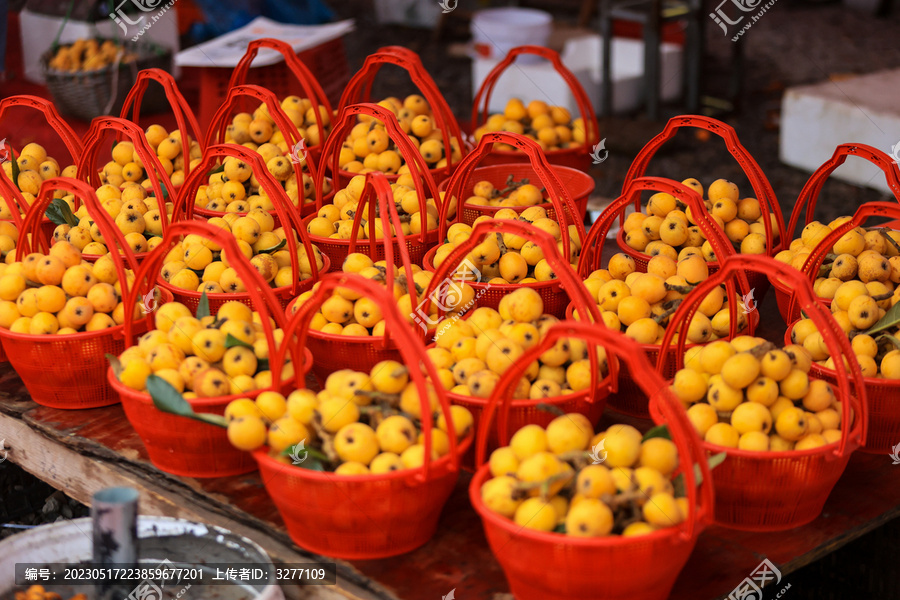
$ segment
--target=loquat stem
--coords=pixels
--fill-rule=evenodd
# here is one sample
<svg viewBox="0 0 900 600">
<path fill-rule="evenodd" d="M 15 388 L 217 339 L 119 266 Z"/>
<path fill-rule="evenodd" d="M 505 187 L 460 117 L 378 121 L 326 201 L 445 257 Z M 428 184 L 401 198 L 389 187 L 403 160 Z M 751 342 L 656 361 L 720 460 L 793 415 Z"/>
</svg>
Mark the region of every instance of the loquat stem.
<svg viewBox="0 0 900 600">
<path fill-rule="evenodd" d="M 675 284 L 665 283 L 665 289 L 668 291 L 673 291 L 677 292 L 681 294 L 688 294 L 697 286 L 693 285 L 679 285 Z"/>
<path fill-rule="evenodd" d="M 400 394 L 389 394 L 377 391 L 363 390 L 356 390 L 353 394 L 370 398 L 377 402 L 386 403 L 392 407 L 394 407 L 399 404 L 400 398 Z"/>
<path fill-rule="evenodd" d="M 313 418 L 311 422 L 315 430 L 317 437 L 322 441 L 322 452 L 328 457 L 328 461 L 333 465 L 338 463 L 340 459 L 334 447 L 334 436 L 323 427 L 321 415 L 318 411 L 313 411 Z"/>
<path fill-rule="evenodd" d="M 672 301 L 672 305 L 664 312 L 658 315 L 650 317 L 659 324 L 660 324 L 667 320 L 670 316 L 676 312 L 678 307 L 682 301 L 682 299 L 676 299 Z"/>
<path fill-rule="evenodd" d="M 885 227 L 883 227 L 878 230 L 895 249 L 900 253 L 900 244 L 889 235 L 888 234 L 891 230 Z"/>
</svg>

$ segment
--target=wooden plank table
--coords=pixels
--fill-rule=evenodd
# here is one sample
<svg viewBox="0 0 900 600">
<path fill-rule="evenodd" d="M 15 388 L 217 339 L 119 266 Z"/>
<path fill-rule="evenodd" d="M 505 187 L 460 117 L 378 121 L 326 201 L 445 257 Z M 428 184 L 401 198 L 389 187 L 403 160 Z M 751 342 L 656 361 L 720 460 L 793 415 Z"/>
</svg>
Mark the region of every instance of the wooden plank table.
<svg viewBox="0 0 900 600">
<path fill-rule="evenodd" d="M 278 561 L 289 563 L 324 559 L 293 546 L 258 474 L 204 480 L 177 477 L 160 472 L 149 463 L 145 449 L 119 406 L 77 411 L 51 409 L 32 403 L 16 374 L 6 365 L 0 365 L 0 440 L 6 439 L 9 460 L 82 502 L 89 503 L 93 491 L 113 485 L 129 485 L 140 489 L 142 512 L 213 522 L 259 542 Z M 900 471 L 888 456 L 855 453 L 832 494 L 821 517 L 806 526 L 782 533 L 756 533 L 735 531 L 713 526 L 704 532 L 670 596 L 674 600 L 711 600 L 725 597 L 767 557 L 787 576 L 900 515 Z M 480 520 L 469 504 L 467 493 L 470 474 L 463 473 L 443 513 L 437 534 L 423 547 L 402 557 L 368 561 L 338 562 L 338 586 L 298 588 L 286 591 L 293 598 L 319 598 L 402 599 L 439 598 L 455 588 L 457 598 L 494 600 L 509 599 L 507 583 L 485 540 Z M 762 335 L 776 340 L 783 328 L 775 311 L 772 292 L 760 309 L 764 315 Z M 607 410 L 601 425 L 629 420 Z"/>
</svg>

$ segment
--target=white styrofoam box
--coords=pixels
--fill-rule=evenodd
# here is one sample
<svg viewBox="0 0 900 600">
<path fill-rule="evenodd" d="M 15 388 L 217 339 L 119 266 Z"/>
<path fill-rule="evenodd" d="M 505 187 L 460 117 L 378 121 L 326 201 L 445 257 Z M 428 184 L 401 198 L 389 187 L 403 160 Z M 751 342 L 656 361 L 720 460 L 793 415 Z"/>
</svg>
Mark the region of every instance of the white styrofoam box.
<svg viewBox="0 0 900 600">
<path fill-rule="evenodd" d="M 442 13 L 441 5 L 438 0 L 375 0 L 376 21 L 380 24 L 400 24 L 409 26 L 430 28 L 436 25 Z M 456 0 L 446 0 L 448 6 L 456 7 Z"/>
<path fill-rule="evenodd" d="M 37 83 L 45 83 L 40 64 L 41 55 L 47 51 L 64 21 L 62 17 L 48 16 L 23 9 L 20 14 L 20 27 L 23 33 L 28 31 L 28 35 L 22 35 L 22 51 L 26 78 Z M 144 21 L 132 26 L 125 23 L 128 28 L 127 36 L 112 19 L 104 19 L 94 24 L 85 22 L 71 21 L 67 22 L 60 36 L 60 43 L 64 44 L 73 42 L 80 38 L 92 38 L 97 35 L 122 40 L 129 40 L 143 28 Z M 151 40 L 164 47 L 172 50 L 173 55 L 179 51 L 179 40 L 175 8 L 170 8 L 138 39 Z M 172 75 L 178 77 L 181 71 L 175 67 Z M 147 13 L 156 16 L 157 12 Z M 146 15 L 145 20 L 151 18 Z M 135 17 L 131 19 L 137 21 Z"/>
<path fill-rule="evenodd" d="M 520 64 L 517 59 L 503 74 L 494 89 L 489 108 L 490 112 L 501 112 L 509 99 L 516 97 L 524 100 L 541 99 L 551 104 L 565 107 L 571 111 L 577 111 L 577 104 L 568 87 L 548 60 L 533 64 Z M 631 111 L 641 106 L 643 101 L 643 41 L 626 38 L 613 38 L 612 47 L 613 112 L 619 113 Z M 567 41 L 561 54 L 562 62 L 577 78 L 584 88 L 595 110 L 600 111 L 602 95 L 602 38 L 598 35 L 587 35 Z M 674 101 L 680 96 L 682 85 L 682 47 L 676 44 L 662 43 L 660 50 L 660 93 L 663 101 Z M 473 94 L 477 93 L 478 88 L 499 60 L 475 57 L 472 64 Z"/>
<path fill-rule="evenodd" d="M 864 143 L 891 154 L 892 148 L 900 142 L 900 106 L 896 101 L 897 91 L 900 87 L 900 68 L 837 81 L 826 81 L 818 84 L 789 88 L 785 91 L 782 102 L 780 142 L 780 159 L 786 164 L 812 172 L 831 157 L 836 147 L 844 143 Z M 862 158 L 851 157 L 833 172 L 833 177 L 851 183 L 874 188 L 889 193 L 882 170 Z"/>
<path fill-rule="evenodd" d="M 513 48 L 526 44 L 546 46 L 551 35 L 553 18 L 551 14 L 540 10 L 510 7 L 479 10 L 472 18 L 470 26 L 474 44 L 480 56 L 501 59 Z M 536 63 L 542 61 L 538 56 L 524 55 L 516 59 L 518 63 Z"/>
</svg>

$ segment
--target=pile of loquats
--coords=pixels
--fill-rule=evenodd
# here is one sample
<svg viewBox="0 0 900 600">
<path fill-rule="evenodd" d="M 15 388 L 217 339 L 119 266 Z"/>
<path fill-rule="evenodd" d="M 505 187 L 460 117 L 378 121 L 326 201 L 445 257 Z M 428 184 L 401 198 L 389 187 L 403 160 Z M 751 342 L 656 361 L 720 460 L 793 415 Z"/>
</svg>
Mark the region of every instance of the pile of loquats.
<svg viewBox="0 0 900 600">
<path fill-rule="evenodd" d="M 676 373 L 671 387 L 686 408 L 688 417 L 701 437 L 707 442 L 722 447 L 761 452 L 770 451 L 809 450 L 841 440 L 842 406 L 829 382 L 808 377 L 812 359 L 803 346 L 791 345 L 781 349 L 761 338 L 739 336 L 730 341 L 719 340 L 702 347 L 691 348 L 685 353 L 684 368 Z"/>
<path fill-rule="evenodd" d="M 168 132 L 162 125 L 152 124 L 145 130 L 144 135 L 149 147 L 156 155 L 163 169 L 175 187 L 184 184 L 186 165 L 188 170 L 193 169 L 201 160 L 201 147 L 197 140 L 191 140 L 186 155 L 184 150 L 182 133 L 178 128 Z M 131 141 L 118 141 L 112 148 L 111 159 L 100 170 L 101 181 L 120 188 L 127 182 L 137 183 L 149 191 L 152 187 L 150 178 L 153 174 L 143 164 Z"/>
<path fill-rule="evenodd" d="M 494 450 L 490 457 L 489 467 L 492 477 L 481 486 L 481 498 L 489 509 L 525 528 L 562 533 L 574 537 L 637 536 L 679 524 L 688 516 L 688 505 L 683 493 L 677 495 L 672 476 L 678 466 L 678 453 L 674 443 L 664 437 L 643 438 L 639 430 L 627 425 L 613 425 L 606 431 L 595 435 L 588 419 L 577 413 L 558 416 L 545 429 L 533 424 L 520 429 L 511 437 L 509 445 Z M 606 450 L 605 460 L 599 465 L 589 449 L 599 445 Z"/>
<path fill-rule="evenodd" d="M 34 201 L 44 180 L 58 176 L 75 177 L 76 173 L 76 165 L 69 165 L 61 169 L 57 160 L 48 154 L 44 147 L 36 143 L 29 143 L 23 147 L 15 161 L 9 160 L 3 161 L 1 165 L 6 175 L 10 180 L 21 192 L 23 197 L 30 206 Z M 7 199 L 0 194 L 0 220 L 8 220 L 12 218 L 12 209 Z"/>
<path fill-rule="evenodd" d="M 60 46 L 49 59 L 47 65 L 52 70 L 67 72 L 87 72 L 105 69 L 114 63 L 128 64 L 135 61 L 138 57 L 135 53 L 126 51 L 122 45 L 113 40 L 105 40 L 89 38 L 80 38 L 69 44 Z"/>
<path fill-rule="evenodd" d="M 416 385 L 410 378 L 408 368 L 396 361 L 388 360 L 376 364 L 369 373 L 346 369 L 337 371 L 328 376 L 323 389 L 317 393 L 307 389 L 295 390 L 286 397 L 276 392 L 263 392 L 253 401 L 245 397 L 232 401 L 225 409 L 228 439 L 238 449 L 251 451 L 267 445 L 271 455 L 287 464 L 297 464 L 307 468 L 319 466 L 338 475 L 382 474 L 421 467 L 425 457 L 424 434 L 422 430 L 420 394 Z M 429 389 L 429 400 L 435 426 L 431 431 L 432 461 L 450 453 L 448 425 L 433 389 Z M 464 407 L 450 406 L 451 419 L 458 440 L 471 434 L 473 422 L 472 414 Z M 305 450 L 313 460 L 292 461 L 292 457 Z"/>
<path fill-rule="evenodd" d="M 395 143 L 390 138 L 383 123 L 370 115 L 358 115 L 358 122 L 353 128 L 341 148 L 338 162 L 341 169 L 353 173 L 364 174 L 374 170 L 387 174 L 408 174 L 409 170 Z M 392 112 L 396 117 L 400 127 L 419 152 L 429 168 L 442 168 L 448 165 L 448 155 L 444 146 L 442 130 L 438 128 L 433 112 L 426 99 L 420 95 L 412 94 L 401 100 L 391 96 L 377 104 Z M 449 156 L 455 164 L 462 159 L 459 139 L 450 136 L 451 151 Z"/>
<path fill-rule="evenodd" d="M 312 262 L 294 230 L 281 227 L 276 228 L 273 216 L 264 209 L 253 208 L 243 217 L 234 212 L 209 219 L 208 223 L 233 235 L 241 252 L 269 285 L 275 289 L 292 285 L 293 281 L 290 252 L 287 248 L 287 235 L 293 235 L 297 243 L 296 257 L 301 281 L 311 278 L 313 271 Z M 201 235 L 189 234 L 174 245 L 167 254 L 159 276 L 174 288 L 207 293 L 247 293 L 246 284 L 230 264 L 226 255 L 218 244 Z M 320 271 L 324 268 L 324 261 L 318 247 L 312 246 L 315 263 Z"/>
<path fill-rule="evenodd" d="M 489 181 L 483 180 L 476 183 L 473 188 L 472 195 L 466 199 L 465 204 L 473 206 L 509 207 L 529 207 L 544 203 L 548 201 L 544 194 L 544 190 L 530 183 L 528 179 L 516 180 L 509 174 L 504 188 L 498 189 Z"/>
<path fill-rule="evenodd" d="M 272 377 L 268 362 L 270 351 L 259 314 L 239 301 L 228 301 L 221 305 L 215 315 L 194 316 L 186 306 L 177 302 L 164 303 L 155 313 L 155 328 L 142 336 L 136 345 L 127 348 L 118 358 L 122 370 L 116 375 L 124 386 L 140 392 L 147 392 L 147 378 L 153 374 L 166 381 L 187 399 L 241 395 L 272 386 Z M 290 379 L 293 375 L 293 365 L 289 362 L 282 368 L 282 379 Z M 273 336 L 276 343 L 281 343 L 283 335 L 282 329 L 274 329 Z"/>
<path fill-rule="evenodd" d="M 607 327 L 621 332 L 641 344 L 661 344 L 671 315 L 695 285 L 709 277 L 707 261 L 698 252 L 683 252 L 677 261 L 668 256 L 660 255 L 650 259 L 646 273 L 637 272 L 634 259 L 623 252 L 611 256 L 607 269 L 594 270 L 583 283 L 596 300 L 602 318 Z M 700 344 L 728 336 L 730 332 L 729 302 L 723 285 L 715 288 L 703 299 L 686 332 L 687 342 Z M 747 318 L 743 311 L 738 310 L 738 332 L 747 326 Z M 579 318 L 576 308 L 572 316 Z M 735 300 L 739 305 L 740 297 L 736 295 Z"/>
<path fill-rule="evenodd" d="M 266 103 L 260 103 L 252 113 L 241 112 L 234 115 L 231 122 L 226 128 L 224 142 L 238 144 L 257 151 L 264 145 L 269 144 L 274 145 L 282 155 L 291 151 L 287 139 L 270 114 Z M 314 107 L 310 99 L 289 95 L 280 101 L 280 107 L 290 121 L 298 130 L 300 137 L 304 139 L 308 146 L 316 146 L 322 143 L 330 131 L 332 115 L 321 105 Z M 325 132 L 325 137 L 322 137 L 316 118 L 317 109 Z"/>
<path fill-rule="evenodd" d="M 699 251 L 706 261 L 716 261 L 712 246 L 701 230 L 690 208 L 670 194 L 661 192 L 653 195 L 648 201 L 646 211 L 629 214 L 623 225 L 625 244 L 632 249 L 650 256 L 667 255 L 675 261 L 686 250 Z M 741 198 L 736 184 L 723 179 L 719 179 L 710 184 L 704 204 L 712 218 L 740 253 L 761 255 L 766 253 L 766 234 L 760 202 L 753 197 Z M 690 178 L 681 182 L 704 197 L 704 188 L 697 179 Z M 779 232 L 774 214 L 769 214 L 773 235 L 778 236 Z"/>
<path fill-rule="evenodd" d="M 21 260 L 0 264 L 0 327 L 15 333 L 36 335 L 69 334 L 102 330 L 124 323 L 126 308 L 122 302 L 122 289 L 112 259 L 108 254 L 92 264 L 83 260 L 81 251 L 69 242 L 60 241 L 52 245 L 48 254 L 30 253 Z M 135 320 L 140 318 L 142 312 L 136 303 L 131 312 Z M 133 276 L 132 271 L 126 271 L 130 283 Z"/>
<path fill-rule="evenodd" d="M 476 308 L 466 319 L 448 318 L 437 324 L 434 346 L 428 348 L 427 353 L 438 371 L 439 383 L 452 394 L 485 399 L 492 395 L 500 378 L 527 350 L 540 343 L 547 331 L 558 319 L 543 312 L 543 301 L 538 293 L 528 288 L 520 288 L 502 298 L 498 310 L 486 307 Z M 578 339 L 560 339 L 531 364 L 513 392 L 513 399 L 541 399 L 558 397 L 589 389 L 591 382 L 591 370 L 587 344 Z M 608 371 L 606 353 L 602 347 L 597 347 L 598 380 L 603 378 Z"/>
<path fill-rule="evenodd" d="M 551 106 L 540 100 L 533 100 L 526 106 L 521 99 L 512 98 L 507 103 L 502 114 L 494 114 L 489 116 L 485 124 L 477 128 L 474 133 L 475 141 L 479 142 L 485 133 L 504 131 L 523 135 L 537 142 L 543 150 L 555 150 L 582 146 L 585 142 L 585 130 L 582 117 L 573 121 L 568 110 L 560 106 Z M 516 150 L 513 146 L 506 144 L 495 144 L 494 150 Z"/>
</svg>

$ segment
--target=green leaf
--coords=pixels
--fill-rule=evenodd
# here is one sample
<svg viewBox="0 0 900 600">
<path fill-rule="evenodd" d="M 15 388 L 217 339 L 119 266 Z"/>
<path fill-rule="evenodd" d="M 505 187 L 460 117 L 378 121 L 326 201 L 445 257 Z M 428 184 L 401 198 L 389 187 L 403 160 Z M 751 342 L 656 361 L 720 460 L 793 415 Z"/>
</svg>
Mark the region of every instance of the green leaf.
<svg viewBox="0 0 900 600">
<path fill-rule="evenodd" d="M 883 317 L 876 322 L 866 333 L 870 335 L 874 333 L 900 325 L 900 303 L 897 303 L 888 310 Z"/>
<path fill-rule="evenodd" d="M 876 341 L 882 340 L 886 340 L 893 344 L 895 348 L 900 349 L 900 339 L 892 335 L 888 334 L 882 334 L 876 338 Z"/>
<path fill-rule="evenodd" d="M 224 171 L 224 164 L 220 164 L 212 169 L 208 172 L 207 176 L 211 176 L 213 175 Z"/>
<path fill-rule="evenodd" d="M 196 314 L 196 319 L 201 319 L 205 317 L 210 316 L 209 300 L 205 291 L 201 295 Z"/>
<path fill-rule="evenodd" d="M 112 368 L 113 372 L 117 379 L 120 379 L 123 367 L 118 357 L 112 354 L 106 353 L 105 356 L 109 362 Z"/>
<path fill-rule="evenodd" d="M 237 338 L 229 333 L 226 338 L 225 344 L 225 348 L 227 349 L 238 346 L 252 349 L 253 345 L 247 343 Z"/>
<path fill-rule="evenodd" d="M 667 425 L 663 424 L 654 427 L 647 431 L 642 438 L 642 442 L 652 438 L 660 437 L 666 439 L 671 440 L 671 435 L 668 429 Z"/>
<path fill-rule="evenodd" d="M 680 497 L 686 496 L 685 480 L 683 472 L 672 480 L 675 496 Z M 709 469 L 712 470 L 724 462 L 727 456 L 724 451 L 714 455 L 710 455 L 707 460 Z M 694 464 L 694 475 L 697 487 L 703 482 L 702 472 L 699 465 Z"/>
<path fill-rule="evenodd" d="M 314 458 L 310 455 L 307 459 L 300 463 L 293 466 L 314 471 L 326 471 L 323 464 L 319 459 Z"/>
<path fill-rule="evenodd" d="M 19 167 L 17 163 L 17 158 L 13 149 L 10 147 L 11 163 L 11 176 L 12 182 L 21 192 L 21 187 L 19 189 L 18 178 L 20 171 Z"/>
<path fill-rule="evenodd" d="M 68 225 L 72 227 L 77 226 L 79 222 L 72 212 L 68 204 L 61 198 L 54 198 L 45 211 L 45 216 L 49 219 L 56 225 Z"/>
<path fill-rule="evenodd" d="M 162 378 L 156 375 L 149 375 L 146 384 L 156 408 L 164 412 L 193 419 L 210 424 L 226 428 L 227 422 L 224 416 L 206 413 L 195 413 L 190 405 L 176 388 Z"/>
<path fill-rule="evenodd" d="M 567 533 L 565 523 L 560 523 L 556 525 L 556 526 L 552 531 L 556 533 L 566 534 Z"/>
<path fill-rule="evenodd" d="M 545 403 L 540 403 L 535 407 L 541 411 L 550 413 L 556 416 L 562 416 L 566 414 L 565 411 L 554 405 Z"/>
<path fill-rule="evenodd" d="M 286 244 L 286 239 L 282 239 L 279 243 L 272 247 L 260 250 L 256 253 L 261 254 L 270 254 L 275 252 L 283 248 Z"/>
</svg>

